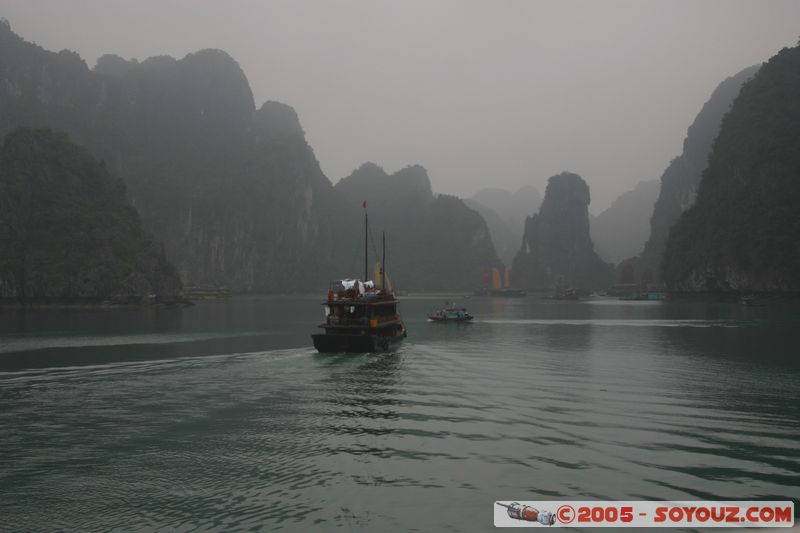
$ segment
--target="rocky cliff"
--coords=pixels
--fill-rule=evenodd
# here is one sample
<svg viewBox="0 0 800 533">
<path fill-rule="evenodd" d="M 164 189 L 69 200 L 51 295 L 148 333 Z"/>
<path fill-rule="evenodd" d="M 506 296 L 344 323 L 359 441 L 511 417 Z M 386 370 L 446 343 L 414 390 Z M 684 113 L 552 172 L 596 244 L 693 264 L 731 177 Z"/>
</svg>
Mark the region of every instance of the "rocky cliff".
<svg viewBox="0 0 800 533">
<path fill-rule="evenodd" d="M 467 205 L 479 213 L 486 221 L 499 258 L 506 264 L 510 266 L 514 257 L 520 246 L 526 218 L 529 214 L 538 210 L 542 200 L 541 195 L 537 188 L 530 184 L 519 189 L 513 193 L 504 189 L 494 188 L 486 188 L 479 191 L 470 198 L 464 200 Z"/>
<path fill-rule="evenodd" d="M 4 25 L 0 26 L 0 134 L 20 126 L 45 126 L 68 132 L 73 139 L 105 162 L 111 174 L 125 180 L 129 197 L 145 224 L 165 245 L 166 252 L 187 285 L 226 286 L 235 291 L 280 292 L 319 290 L 333 277 L 358 275 L 363 268 L 352 269 L 354 250 L 350 243 L 360 240 L 359 204 L 367 198 L 378 221 L 388 230 L 399 283 L 409 288 L 446 289 L 473 287 L 483 267 L 497 265 L 494 249 L 482 218 L 457 199 L 433 196 L 427 175 L 422 167 L 409 167 L 389 177 L 366 165 L 334 188 L 322 172 L 293 108 L 277 102 L 267 102 L 257 109 L 247 79 L 236 61 L 220 50 L 202 50 L 179 59 L 160 55 L 140 62 L 111 55 L 102 56 L 92 70 L 73 52 L 53 53 L 27 42 Z"/>
<path fill-rule="evenodd" d="M 479 214 L 485 221 L 499 259 L 506 265 L 510 265 L 521 241 L 523 223 L 518 229 L 510 227 L 505 219 L 500 216 L 495 210 L 470 198 L 463 199 L 464 204 Z"/>
<path fill-rule="evenodd" d="M 654 209 L 654 204 L 658 197 L 660 185 L 657 180 L 641 181 L 633 189 L 622 194 L 605 210 L 595 217 L 590 217 L 591 236 L 598 254 L 605 261 L 616 264 L 639 253 L 647 240 L 649 235 L 649 221 Z"/>
<path fill-rule="evenodd" d="M 659 195 L 654 207 L 650 221 L 650 235 L 640 256 L 637 266 L 639 276 L 657 283 L 660 279 L 660 267 L 669 230 L 677 221 L 682 213 L 694 203 L 702 173 L 707 166 L 711 146 L 719 131 L 720 123 L 738 94 L 743 84 L 758 71 L 758 65 L 743 70 L 735 75 L 724 80 L 716 88 L 688 129 L 681 155 L 672 160 L 662 175 Z"/>
<path fill-rule="evenodd" d="M 426 170 L 418 165 L 410 166 L 390 175 L 373 163 L 366 163 L 349 176 L 340 180 L 334 188 L 348 208 L 344 211 L 359 215 L 348 219 L 348 229 L 344 233 L 347 241 L 341 244 L 353 255 L 344 263 L 351 265 L 350 276 L 362 271 L 363 254 L 358 244 L 363 241 L 363 213 L 356 209 L 366 199 L 375 245 L 370 245 L 371 263 L 380 253 L 380 231 L 386 231 L 389 253 L 387 257 L 387 270 L 398 287 L 413 290 L 468 290 L 479 284 L 481 268 L 500 266 L 486 223 L 479 214 L 465 205 L 463 201 L 453 196 L 433 194 Z"/>
<path fill-rule="evenodd" d="M 751 80 L 745 83 L 721 125 L 699 188 L 696 203 L 682 215 L 670 233 L 663 261 L 663 277 L 670 289 L 681 291 L 728 290 L 735 291 L 800 291 L 800 150 L 800 47 L 783 50 L 764 64 Z"/>
<path fill-rule="evenodd" d="M 589 187 L 579 175 L 566 172 L 549 178 L 544 200 L 538 213 L 526 219 L 522 247 L 514 259 L 512 269 L 512 284 L 517 287 L 551 289 L 557 284 L 578 288 L 591 288 L 604 287 L 610 283 L 612 275 L 611 267 L 602 261 L 595 253 L 589 230 L 588 207 L 590 200 Z"/>
<path fill-rule="evenodd" d="M 271 101 L 256 109 L 247 79 L 236 61 L 220 50 L 203 50 L 178 60 L 163 55 L 139 62 L 110 55 L 102 57 L 92 70 L 73 52 L 52 53 L 23 40 L 4 25 L 0 29 L 0 135 L 19 126 L 45 126 L 64 131 L 106 163 L 110 172 L 126 182 L 129 196 L 147 228 L 165 243 L 167 253 L 187 284 L 227 286 L 236 291 L 281 291 L 308 290 L 307 284 L 324 285 L 328 269 L 338 261 L 334 238 L 333 190 L 307 143 L 293 109 Z"/>
<path fill-rule="evenodd" d="M 139 303 L 152 300 L 174 301 L 182 288 L 176 270 L 166 261 L 163 250 L 142 227 L 136 210 L 126 201 L 124 183 L 110 176 L 104 165 L 70 142 L 67 135 L 44 130 L 17 129 L 7 136 L 0 152 L 0 300 L 24 303 L 97 303 L 107 301 L 119 303 Z"/>
</svg>

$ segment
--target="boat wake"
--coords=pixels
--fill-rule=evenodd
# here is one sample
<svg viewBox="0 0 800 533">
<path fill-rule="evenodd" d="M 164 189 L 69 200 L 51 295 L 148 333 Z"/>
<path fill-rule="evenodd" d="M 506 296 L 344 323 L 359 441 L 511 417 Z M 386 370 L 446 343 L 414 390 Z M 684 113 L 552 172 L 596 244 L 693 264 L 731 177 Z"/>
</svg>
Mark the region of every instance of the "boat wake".
<svg viewBox="0 0 800 533">
<path fill-rule="evenodd" d="M 477 320 L 477 322 L 488 324 L 521 325 L 554 325 L 577 326 L 626 327 L 668 327 L 691 328 L 735 328 L 755 326 L 757 322 L 751 321 L 715 320 L 693 319 L 668 320 L 660 319 L 651 320 L 647 319 L 630 319 L 626 320 L 614 319 L 519 319 L 497 320 L 491 319 L 489 320 Z"/>
<path fill-rule="evenodd" d="M 241 337 L 250 337 L 270 335 L 273 333 L 261 331 L 254 331 L 250 332 L 183 333 L 143 334 L 108 336 L 62 336 L 12 337 L 4 337 L 3 342 L 0 346 L 0 354 L 7 353 L 39 350 L 57 348 L 73 348 L 136 345 L 168 344 L 203 341 Z"/>
<path fill-rule="evenodd" d="M 307 357 L 316 353 L 313 349 L 304 347 L 296 349 L 284 349 L 186 357 L 178 357 L 132 361 L 118 361 L 99 364 L 79 365 L 24 369 L 9 371 L 0 371 L 0 383 L 12 383 L 16 381 L 31 381 L 56 379 L 61 380 L 73 376 L 78 377 L 91 375 L 96 376 L 103 375 L 107 376 L 131 373 L 145 373 L 153 371 L 171 371 L 183 368 L 196 368 L 227 364 L 234 361 L 247 362 L 248 359 L 259 360 L 261 364 L 273 364 L 292 359 Z"/>
</svg>

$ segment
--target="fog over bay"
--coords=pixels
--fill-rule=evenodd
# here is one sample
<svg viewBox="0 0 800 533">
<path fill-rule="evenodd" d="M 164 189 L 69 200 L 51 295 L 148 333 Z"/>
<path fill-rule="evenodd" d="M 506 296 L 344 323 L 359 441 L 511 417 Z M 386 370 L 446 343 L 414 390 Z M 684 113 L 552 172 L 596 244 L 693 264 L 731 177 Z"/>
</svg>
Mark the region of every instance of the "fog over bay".
<svg viewBox="0 0 800 533">
<path fill-rule="evenodd" d="M 236 58 L 250 81 L 257 105 L 271 99 L 294 106 L 325 173 L 335 182 L 369 159 L 391 171 L 417 162 L 427 168 L 436 191 L 468 196 L 484 186 L 514 189 L 531 182 L 543 190 L 546 178 L 565 169 L 581 174 L 592 188 L 592 212 L 599 212 L 617 196 L 642 180 L 659 178 L 670 159 L 680 154 L 686 129 L 719 82 L 746 67 L 766 60 L 783 47 L 795 45 L 800 34 L 800 1 L 726 1 L 482 2 L 452 1 L 222 2 L 18 1 L 0 0 L 0 16 L 8 18 L 14 31 L 50 50 L 76 50 L 91 67 L 106 52 L 140 60 L 164 53 L 178 58 L 202 48 L 220 48 Z"/>
</svg>

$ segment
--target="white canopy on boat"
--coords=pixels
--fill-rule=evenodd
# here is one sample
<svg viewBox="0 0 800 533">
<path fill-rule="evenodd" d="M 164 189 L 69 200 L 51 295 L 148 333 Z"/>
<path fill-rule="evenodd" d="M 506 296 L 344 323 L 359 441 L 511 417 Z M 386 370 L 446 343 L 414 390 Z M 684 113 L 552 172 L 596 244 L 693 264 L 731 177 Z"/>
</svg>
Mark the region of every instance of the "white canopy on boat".
<svg viewBox="0 0 800 533">
<path fill-rule="evenodd" d="M 374 281 L 370 280 L 364 282 L 354 279 L 345 279 L 340 281 L 345 290 L 356 289 L 360 295 L 364 295 L 367 290 L 373 290 L 375 287 Z"/>
</svg>

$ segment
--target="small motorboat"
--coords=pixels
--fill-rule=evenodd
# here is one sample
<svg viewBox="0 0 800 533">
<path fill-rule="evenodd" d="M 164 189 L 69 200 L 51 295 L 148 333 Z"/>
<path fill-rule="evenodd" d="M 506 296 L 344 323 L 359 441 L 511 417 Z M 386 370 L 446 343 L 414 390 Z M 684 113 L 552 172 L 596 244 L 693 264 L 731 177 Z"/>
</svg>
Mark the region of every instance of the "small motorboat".
<svg viewBox="0 0 800 533">
<path fill-rule="evenodd" d="M 469 322 L 474 318 L 465 308 L 461 307 L 459 308 L 454 305 L 450 305 L 446 307 L 428 315 L 428 319 L 433 322 Z"/>
</svg>

